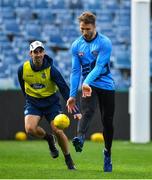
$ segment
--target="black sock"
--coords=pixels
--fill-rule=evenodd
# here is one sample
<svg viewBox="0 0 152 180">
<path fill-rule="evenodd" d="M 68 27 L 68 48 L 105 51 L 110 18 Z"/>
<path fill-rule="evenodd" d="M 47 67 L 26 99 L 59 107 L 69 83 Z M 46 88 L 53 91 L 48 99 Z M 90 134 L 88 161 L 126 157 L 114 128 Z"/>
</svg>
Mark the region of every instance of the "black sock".
<svg viewBox="0 0 152 180">
<path fill-rule="evenodd" d="M 47 141 L 50 149 L 52 149 L 52 146 L 54 149 L 55 146 L 55 142 L 52 134 L 47 134 L 47 132 L 43 139 Z"/>
<path fill-rule="evenodd" d="M 72 161 L 72 159 L 70 153 L 65 155 L 64 156 L 66 161 Z"/>
<path fill-rule="evenodd" d="M 51 134 L 47 134 L 47 132 L 43 139 L 48 140 L 46 141 L 53 140 L 53 135 Z"/>
<path fill-rule="evenodd" d="M 75 169 L 75 166 L 70 154 L 71 153 L 64 155 L 65 159 L 65 162 L 69 170 L 70 169 Z"/>
</svg>

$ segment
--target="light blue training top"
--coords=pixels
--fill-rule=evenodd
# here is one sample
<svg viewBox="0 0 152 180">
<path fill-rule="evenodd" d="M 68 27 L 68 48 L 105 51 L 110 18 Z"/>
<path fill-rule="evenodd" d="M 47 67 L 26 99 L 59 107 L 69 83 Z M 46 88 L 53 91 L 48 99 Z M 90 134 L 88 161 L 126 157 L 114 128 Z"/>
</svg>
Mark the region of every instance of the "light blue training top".
<svg viewBox="0 0 152 180">
<path fill-rule="evenodd" d="M 114 90 L 115 88 L 114 80 L 113 79 L 110 70 L 110 58 L 112 49 L 112 45 L 110 39 L 107 37 L 97 32 L 95 38 L 90 41 L 88 41 L 82 36 L 81 36 L 73 42 L 71 49 L 72 53 L 72 70 L 70 80 L 70 97 L 76 97 L 80 81 L 80 78 L 82 74 L 82 80 L 83 84 L 87 84 L 101 89 L 110 90 Z"/>
</svg>

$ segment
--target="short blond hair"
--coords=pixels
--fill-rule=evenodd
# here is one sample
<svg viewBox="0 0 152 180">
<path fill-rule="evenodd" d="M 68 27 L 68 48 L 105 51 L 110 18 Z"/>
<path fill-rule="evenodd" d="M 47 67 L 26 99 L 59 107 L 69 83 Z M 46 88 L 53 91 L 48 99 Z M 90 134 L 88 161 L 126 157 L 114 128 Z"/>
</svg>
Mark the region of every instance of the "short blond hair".
<svg viewBox="0 0 152 180">
<path fill-rule="evenodd" d="M 84 22 L 86 24 L 91 24 L 95 25 L 96 20 L 96 16 L 91 12 L 88 11 L 84 12 L 78 17 L 79 23 L 82 22 Z"/>
</svg>

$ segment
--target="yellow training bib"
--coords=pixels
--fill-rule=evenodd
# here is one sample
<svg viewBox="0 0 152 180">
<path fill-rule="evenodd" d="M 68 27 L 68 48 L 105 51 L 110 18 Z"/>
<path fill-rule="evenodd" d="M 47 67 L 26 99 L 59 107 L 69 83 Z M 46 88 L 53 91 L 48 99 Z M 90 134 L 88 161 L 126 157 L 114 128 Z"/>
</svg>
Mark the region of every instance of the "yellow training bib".
<svg viewBox="0 0 152 180">
<path fill-rule="evenodd" d="M 41 70 L 37 72 L 33 71 L 30 64 L 30 61 L 26 61 L 23 66 L 23 76 L 25 91 L 25 93 L 29 95 L 30 96 L 38 98 L 42 98 L 47 97 L 55 93 L 57 90 L 58 89 L 56 85 L 51 79 L 50 75 L 51 67 L 49 67 L 45 69 Z"/>
</svg>

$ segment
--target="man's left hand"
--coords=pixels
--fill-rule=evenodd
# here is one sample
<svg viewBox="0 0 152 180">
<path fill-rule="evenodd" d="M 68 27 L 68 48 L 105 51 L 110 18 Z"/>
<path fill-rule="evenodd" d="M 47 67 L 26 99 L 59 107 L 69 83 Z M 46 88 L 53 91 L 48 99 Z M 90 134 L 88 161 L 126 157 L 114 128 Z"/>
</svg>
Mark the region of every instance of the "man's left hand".
<svg viewBox="0 0 152 180">
<path fill-rule="evenodd" d="M 92 92 L 92 88 L 88 85 L 87 84 L 83 84 L 82 87 L 82 97 L 87 98 L 85 97 L 90 97 Z"/>
<path fill-rule="evenodd" d="M 74 114 L 74 119 L 80 120 L 82 118 L 82 114 L 80 113 L 78 114 Z"/>
</svg>

